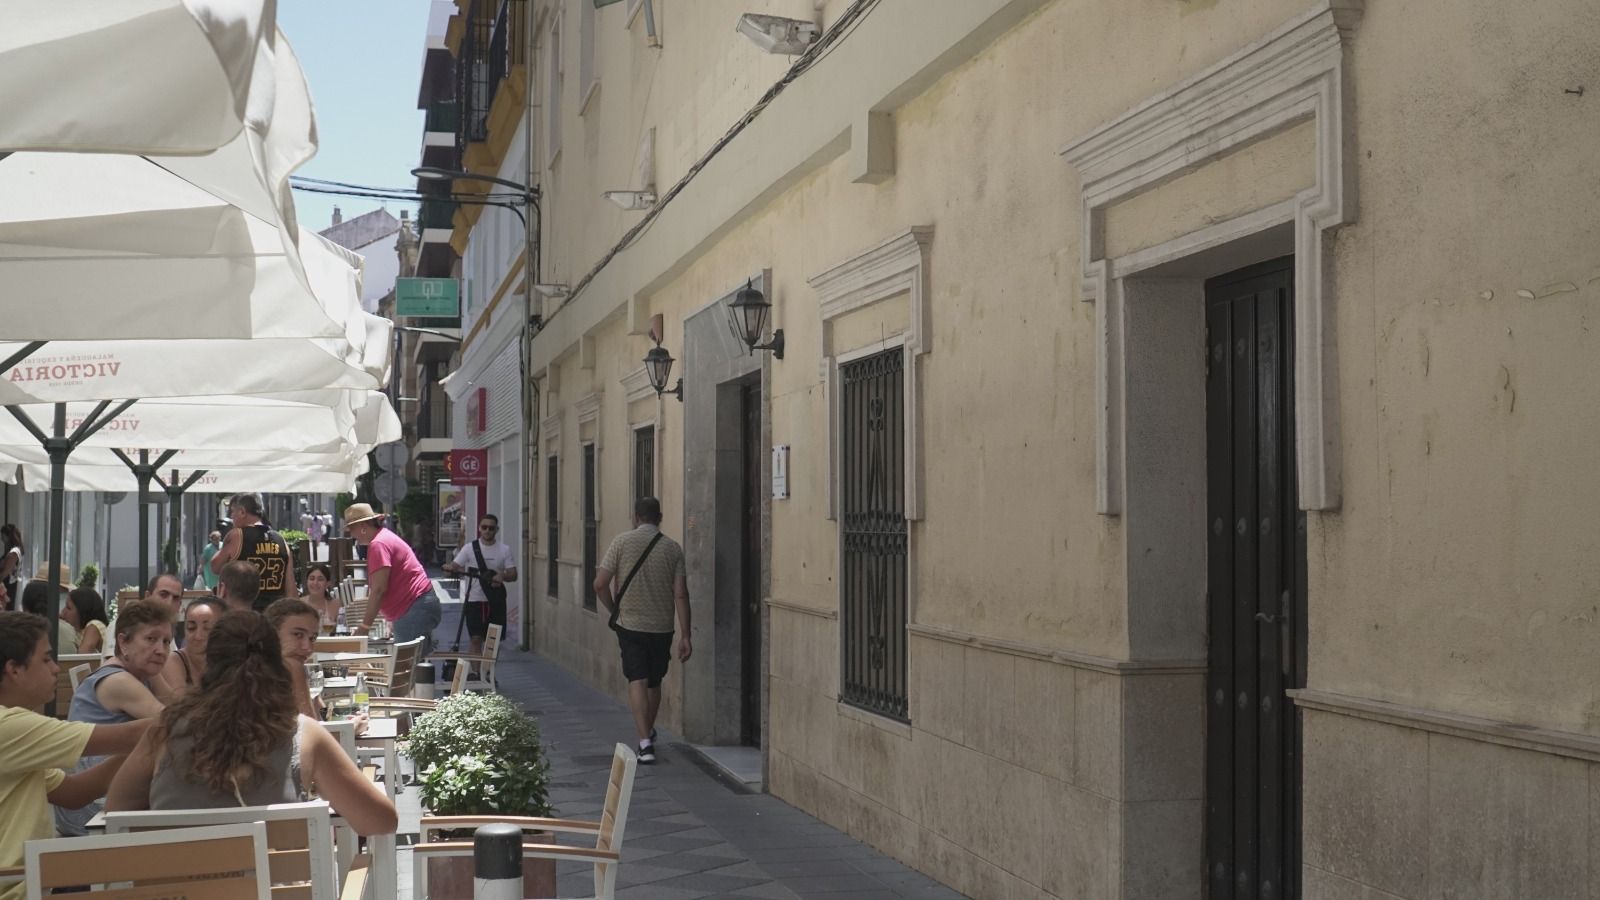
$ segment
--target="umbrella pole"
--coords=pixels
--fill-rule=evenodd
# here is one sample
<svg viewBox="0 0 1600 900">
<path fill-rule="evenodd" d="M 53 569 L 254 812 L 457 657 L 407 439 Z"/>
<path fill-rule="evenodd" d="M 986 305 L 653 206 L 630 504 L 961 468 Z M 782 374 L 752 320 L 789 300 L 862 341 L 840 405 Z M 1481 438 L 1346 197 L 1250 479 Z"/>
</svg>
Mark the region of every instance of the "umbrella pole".
<svg viewBox="0 0 1600 900">
<path fill-rule="evenodd" d="M 133 469 L 138 482 L 139 536 L 139 575 L 137 586 L 141 594 L 145 593 L 149 577 L 149 508 L 151 501 L 149 488 L 154 469 L 149 464 L 148 450 L 140 449 L 139 454 L 139 464 Z"/>
<path fill-rule="evenodd" d="M 178 543 L 181 527 L 181 504 L 183 496 L 199 479 L 205 475 L 207 470 L 195 470 L 187 479 L 180 482 L 178 470 L 173 468 L 169 482 L 163 483 L 156 477 L 157 483 L 161 485 L 169 500 L 169 539 L 174 543 Z M 177 574 L 176 560 L 171 574 Z"/>
<path fill-rule="evenodd" d="M 166 450 L 155 462 L 150 462 L 148 449 L 139 449 L 139 461 L 135 462 L 119 448 L 112 448 L 112 452 L 136 475 L 138 487 L 139 549 L 139 580 L 137 586 L 142 595 L 149 582 L 149 524 L 148 509 L 150 502 L 149 486 L 159 467 L 165 464 L 178 451 Z"/>
<path fill-rule="evenodd" d="M 52 436 L 44 442 L 44 448 L 49 456 L 51 467 L 47 577 L 54 583 L 60 570 L 64 528 L 64 485 L 66 461 L 74 445 L 66 435 L 66 403 L 57 403 L 54 407 L 54 423 Z M 60 590 L 49 590 L 46 609 L 49 622 L 53 627 L 60 614 Z M 59 629 L 49 626 L 48 631 L 53 654 L 59 654 Z M 53 702 L 45 714 L 54 715 Z"/>
</svg>

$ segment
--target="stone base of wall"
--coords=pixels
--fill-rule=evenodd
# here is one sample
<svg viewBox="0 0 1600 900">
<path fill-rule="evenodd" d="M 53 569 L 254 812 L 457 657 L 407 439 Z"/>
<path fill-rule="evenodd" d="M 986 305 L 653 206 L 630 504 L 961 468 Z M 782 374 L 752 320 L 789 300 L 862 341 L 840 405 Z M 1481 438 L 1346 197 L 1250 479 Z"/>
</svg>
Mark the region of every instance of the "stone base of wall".
<svg viewBox="0 0 1600 900">
<path fill-rule="evenodd" d="M 1104 899 L 1199 898 L 1201 886 L 1203 676 L 1195 672 L 1120 673 L 1027 655 L 1026 649 L 973 646 L 914 632 L 911 657 L 912 713 L 909 727 L 839 704 L 828 657 L 804 652 L 837 640 L 834 620 L 774 611 L 774 644 L 797 652 L 775 656 L 770 693 L 769 789 L 773 794 L 972 897 Z"/>
<path fill-rule="evenodd" d="M 1307 900 L 1424 900 L 1428 898 L 1558 898 L 1600 900 L 1600 772 L 1595 757 L 1599 739 L 1403 708 L 1308 693 L 1298 700 L 1305 711 L 1304 896 Z"/>
</svg>

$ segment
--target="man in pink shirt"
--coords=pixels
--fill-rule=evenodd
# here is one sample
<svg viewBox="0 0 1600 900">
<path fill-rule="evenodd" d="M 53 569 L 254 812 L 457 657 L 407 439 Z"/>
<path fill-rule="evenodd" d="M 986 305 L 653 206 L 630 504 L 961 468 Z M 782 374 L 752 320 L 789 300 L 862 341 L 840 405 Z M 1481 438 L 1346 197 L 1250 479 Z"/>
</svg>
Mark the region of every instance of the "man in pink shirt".
<svg viewBox="0 0 1600 900">
<path fill-rule="evenodd" d="M 431 580 L 409 546 L 400 536 L 383 525 L 384 515 L 373 511 L 369 504 L 357 503 L 346 508 L 343 518 L 345 529 L 358 545 L 367 547 L 368 601 L 361 626 L 363 632 L 367 631 L 380 612 L 390 622 L 395 642 L 403 643 L 422 636 L 421 657 L 426 658 L 432 651 L 432 636 L 442 617 L 441 605 L 433 591 Z"/>
</svg>

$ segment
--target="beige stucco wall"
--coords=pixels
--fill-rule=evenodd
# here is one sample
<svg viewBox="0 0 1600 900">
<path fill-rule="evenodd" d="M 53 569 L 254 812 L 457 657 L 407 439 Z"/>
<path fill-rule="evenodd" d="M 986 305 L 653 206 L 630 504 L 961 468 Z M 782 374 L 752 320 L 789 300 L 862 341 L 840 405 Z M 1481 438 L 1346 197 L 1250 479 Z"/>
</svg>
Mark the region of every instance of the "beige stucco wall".
<svg viewBox="0 0 1600 900">
<path fill-rule="evenodd" d="M 686 192 L 675 223 L 707 230 L 692 252 L 671 256 L 647 241 L 618 257 L 607 285 L 645 285 L 639 295 L 593 294 L 592 369 L 574 343 L 552 354 L 562 421 L 564 560 L 579 559 L 577 399 L 601 391 L 602 545 L 626 526 L 631 421 L 657 413 L 625 402 L 620 384 L 649 346 L 625 321 L 630 301 L 665 318 L 665 345 L 681 358 L 684 319 L 765 267 L 789 353 L 770 369 L 771 442 L 791 445 L 790 497 L 771 506 L 770 789 L 977 896 L 1192 896 L 1197 887 L 1199 676 L 1194 670 L 1136 674 L 1101 664 L 1129 658 L 1126 521 L 1095 513 L 1095 307 L 1079 302 L 1079 178 L 1056 149 L 1307 10 L 1299 0 L 1239 4 L 1142 0 L 1129 6 L 1048 3 L 893 109 L 894 175 L 881 185 L 854 184 L 842 146 L 725 221 L 714 198 Z M 1326 297 L 1334 306 L 1343 505 L 1309 516 L 1310 687 L 1323 691 L 1600 737 L 1592 652 L 1600 565 L 1587 513 L 1595 506 L 1592 302 L 1600 298 L 1600 179 L 1592 163 L 1600 107 L 1563 89 L 1594 79 L 1600 7 L 1564 0 L 1529 10 L 1480 1 L 1450 8 L 1374 3 L 1354 31 L 1349 53 L 1358 216 L 1330 241 Z M 827 414 L 820 314 L 807 279 L 909 227 L 931 225 L 931 341 L 921 364 L 926 516 L 912 525 L 911 726 L 884 723 L 838 706 L 838 526 L 828 518 Z M 594 199 L 631 173 L 640 123 L 660 123 L 657 180 L 668 184 L 777 76 L 779 61 L 746 59 L 743 38 L 728 38 L 739 4 L 668 2 L 660 63 L 639 48 L 640 30 L 602 29 L 603 88 L 582 123 L 567 122 L 564 155 L 550 179 L 549 280 L 578 278 L 634 218 Z M 1118 205 L 1107 216 L 1111 256 L 1289 197 L 1308 184 L 1315 133 L 1303 125 Z M 1340 787 L 1374 775 L 1345 717 L 1317 712 L 1307 739 L 1307 891 L 1347 897 L 1328 877 L 1415 896 L 1360 868 L 1366 850 L 1338 839 L 1388 815 Z M 566 598 L 536 602 L 538 648 L 620 695 L 614 649 L 602 621 Z M 910 316 L 902 294 L 834 323 L 836 350 L 861 348 L 903 332 Z M 682 407 L 661 404 L 659 455 L 669 524 L 683 505 Z M 668 683 L 667 721 L 681 724 L 681 667 Z M 886 0 L 873 16 L 911 23 L 915 4 Z M 1395 724 L 1378 742 L 1441 741 Z M 1539 751 L 1484 750 L 1456 736 L 1463 759 Z M 1454 813 L 1441 809 L 1416 827 L 1443 830 Z M 677 46 L 710 34 L 692 62 Z M 1560 778 L 1579 783 L 1572 766 L 1546 760 Z"/>
</svg>

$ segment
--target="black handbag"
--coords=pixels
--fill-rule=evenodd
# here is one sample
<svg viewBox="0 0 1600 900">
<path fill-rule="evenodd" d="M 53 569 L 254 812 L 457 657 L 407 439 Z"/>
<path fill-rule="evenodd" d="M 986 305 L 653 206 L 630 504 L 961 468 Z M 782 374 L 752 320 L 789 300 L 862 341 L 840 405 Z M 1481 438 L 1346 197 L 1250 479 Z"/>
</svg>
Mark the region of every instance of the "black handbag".
<svg viewBox="0 0 1600 900">
<path fill-rule="evenodd" d="M 632 567 L 614 598 L 607 626 L 614 631 L 619 631 L 618 620 L 620 613 L 622 598 L 641 566 L 648 557 L 656 544 L 663 537 L 662 533 L 658 531 L 649 543 L 639 558 Z"/>
</svg>

